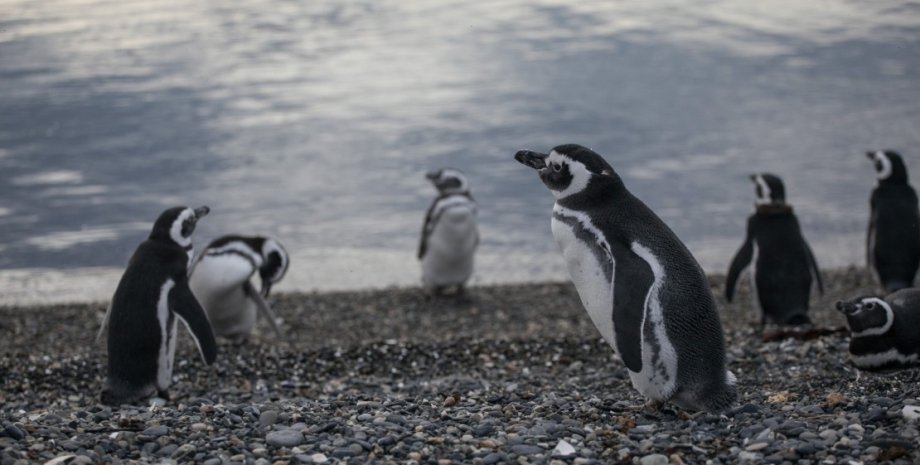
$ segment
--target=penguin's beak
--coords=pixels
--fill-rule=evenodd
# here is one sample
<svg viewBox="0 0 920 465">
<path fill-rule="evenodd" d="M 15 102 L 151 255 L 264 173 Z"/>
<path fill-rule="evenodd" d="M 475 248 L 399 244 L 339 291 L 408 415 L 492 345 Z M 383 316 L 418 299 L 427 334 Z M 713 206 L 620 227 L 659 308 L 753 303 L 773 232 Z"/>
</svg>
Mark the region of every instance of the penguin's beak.
<svg viewBox="0 0 920 465">
<path fill-rule="evenodd" d="M 210 212 L 210 208 L 207 206 L 203 206 L 196 208 L 194 211 L 196 220 L 200 219 L 205 216 Z"/>
<path fill-rule="evenodd" d="M 440 172 L 438 171 L 428 171 L 425 176 L 428 180 L 433 182 L 437 180 L 440 176 Z"/>
<path fill-rule="evenodd" d="M 262 277 L 261 281 L 262 285 L 261 288 L 260 293 L 263 297 L 267 299 L 269 295 L 272 286 L 272 282 L 266 277 Z"/>
<path fill-rule="evenodd" d="M 875 157 L 875 151 L 868 151 L 867 150 L 866 155 L 868 159 L 874 161 Z"/>
<path fill-rule="evenodd" d="M 524 165 L 537 170 L 541 170 L 546 168 L 546 159 L 549 155 L 522 149 L 515 154 L 515 160 Z"/>
<path fill-rule="evenodd" d="M 752 182 L 756 182 L 757 174 L 751 174 L 749 177 Z"/>
</svg>

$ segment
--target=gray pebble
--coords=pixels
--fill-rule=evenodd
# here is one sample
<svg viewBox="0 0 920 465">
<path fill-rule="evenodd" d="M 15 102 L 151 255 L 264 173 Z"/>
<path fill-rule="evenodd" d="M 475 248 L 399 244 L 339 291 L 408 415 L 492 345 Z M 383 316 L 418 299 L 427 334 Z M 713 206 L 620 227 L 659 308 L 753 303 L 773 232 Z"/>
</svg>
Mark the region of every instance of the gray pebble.
<svg viewBox="0 0 920 465">
<path fill-rule="evenodd" d="M 529 456 L 542 454 L 545 452 L 544 449 L 538 446 L 522 444 L 520 445 L 516 445 L 511 447 L 511 451 L 516 454 L 521 455 Z"/>
<path fill-rule="evenodd" d="M 669 465 L 669 460 L 667 456 L 660 454 L 653 454 L 644 456 L 640 460 L 640 465 Z"/>
<path fill-rule="evenodd" d="M 482 458 L 482 463 L 485 465 L 492 465 L 497 463 L 502 460 L 501 455 L 493 452 L 488 454 Z"/>
<path fill-rule="evenodd" d="M 274 410 L 266 410 L 261 413 L 259 417 L 259 423 L 263 426 L 269 426 L 273 425 L 277 422 L 278 418 L 278 412 Z"/>
<path fill-rule="evenodd" d="M 156 425 L 158 426 L 153 426 L 146 429 L 141 433 L 142 435 L 155 438 L 158 437 L 163 436 L 169 433 L 169 428 L 164 425 Z"/>
<path fill-rule="evenodd" d="M 304 442 L 304 436 L 300 431 L 289 429 L 270 432 L 265 437 L 266 442 L 270 445 L 280 447 L 292 447 L 300 445 Z"/>
</svg>

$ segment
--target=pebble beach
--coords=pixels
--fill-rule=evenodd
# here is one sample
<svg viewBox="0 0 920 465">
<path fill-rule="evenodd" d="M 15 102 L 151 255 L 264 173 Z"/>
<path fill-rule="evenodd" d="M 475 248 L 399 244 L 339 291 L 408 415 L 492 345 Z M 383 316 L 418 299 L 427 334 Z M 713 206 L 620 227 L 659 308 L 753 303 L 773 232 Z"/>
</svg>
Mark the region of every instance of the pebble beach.
<svg viewBox="0 0 920 465">
<path fill-rule="evenodd" d="M 875 292 L 869 274 L 858 268 L 824 271 L 826 294 L 813 297 L 811 315 L 819 331 L 794 335 L 760 334 L 746 281 L 730 306 L 721 298 L 724 276 L 710 276 L 726 335 L 728 366 L 738 377 L 739 403 L 722 414 L 684 412 L 671 406 L 652 411 L 630 384 L 625 366 L 600 338 L 568 282 L 473 287 L 457 298 L 431 298 L 418 288 L 328 293 L 283 294 L 272 297 L 272 305 L 284 321 L 285 338 L 279 339 L 266 327 L 247 341 L 220 341 L 218 361 L 210 368 L 201 362 L 187 334 L 182 331 L 170 401 L 162 405 L 108 407 L 97 403 L 105 378 L 105 342 L 93 343 L 106 303 L 0 308 L 0 465 L 39 463 L 290 464 L 332 463 L 493 464 L 629 464 L 652 465 L 762 463 L 803 465 L 877 463 L 920 464 L 920 383 L 917 369 L 878 374 L 858 371 L 848 363 L 844 319 L 832 307 L 837 300 Z"/>
</svg>

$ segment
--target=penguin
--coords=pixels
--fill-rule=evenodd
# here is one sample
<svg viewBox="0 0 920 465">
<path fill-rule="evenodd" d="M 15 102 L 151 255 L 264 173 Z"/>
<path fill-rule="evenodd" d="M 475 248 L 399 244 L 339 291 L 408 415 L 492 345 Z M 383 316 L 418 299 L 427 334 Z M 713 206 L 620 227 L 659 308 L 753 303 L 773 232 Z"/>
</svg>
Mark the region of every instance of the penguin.
<svg viewBox="0 0 920 465">
<path fill-rule="evenodd" d="M 267 319 L 277 335 L 281 337 L 276 317 L 266 302 L 272 285 L 280 281 L 286 273 L 289 265 L 289 255 L 279 241 L 271 238 L 227 235 L 211 242 L 203 251 L 193 266 L 189 280 L 190 288 L 207 313 L 215 335 L 233 338 L 245 338 L 253 331 L 259 311 Z M 249 279 L 258 271 L 261 282 L 261 291 L 256 291 Z"/>
<path fill-rule="evenodd" d="M 683 409 L 719 412 L 731 406 L 737 397 L 735 376 L 726 369 L 724 335 L 708 281 L 700 266 L 683 243 L 651 209 L 630 193 L 615 170 L 596 152 L 576 144 L 556 146 L 549 154 L 523 150 L 515 154 L 517 161 L 538 171 L 540 178 L 555 198 L 551 223 L 553 236 L 561 250 L 569 273 L 585 309 L 601 334 L 625 363 L 633 386 L 656 407 L 670 400 Z"/>
<path fill-rule="evenodd" d="M 203 206 L 196 209 L 176 207 L 164 211 L 155 222 L 148 239 L 141 243 L 130 259 L 127 267 L 118 284 L 103 324 L 108 326 L 108 374 L 106 385 L 101 394 L 101 402 L 108 405 L 130 404 L 155 395 L 163 399 L 169 400 L 168 389 L 171 382 L 176 341 L 176 323 L 180 319 L 189 330 L 205 363 L 211 365 L 217 356 L 217 347 L 207 316 L 190 290 L 187 277 L 189 258 L 193 255 L 191 237 L 197 222 L 209 212 L 209 207 Z"/>
<path fill-rule="evenodd" d="M 878 183 L 871 193 L 870 202 L 870 217 L 867 238 L 867 265 L 873 270 L 880 285 L 888 293 L 908 287 L 912 287 L 920 264 L 920 213 L 917 194 L 909 183 L 907 169 L 900 155 L 893 151 L 867 151 L 867 156 L 874 164 L 877 175 Z"/>
<path fill-rule="evenodd" d="M 871 371 L 903 368 L 920 365 L 920 289 L 905 289 L 894 292 L 883 299 L 870 296 L 856 298 L 849 302 L 837 301 L 836 308 L 845 315 L 851 334 L 849 353 L 852 363 L 858 368 Z"/>
<path fill-rule="evenodd" d="M 417 256 L 421 263 L 423 284 L 436 295 L 442 293 L 451 288 L 455 288 L 458 293 L 462 292 L 465 284 L 473 272 L 474 255 L 479 243 L 479 235 L 477 225 L 477 206 L 470 192 L 467 180 L 463 173 L 455 169 L 447 168 L 427 173 L 426 177 L 439 192 L 431 204 L 427 212 L 422 229 Z"/>
<path fill-rule="evenodd" d="M 781 325 L 803 325 L 812 323 L 807 315 L 813 279 L 817 282 L 818 289 L 823 295 L 823 284 L 820 272 L 812 251 L 802 234 L 800 226 L 791 206 L 786 203 L 783 181 L 773 174 L 763 173 L 751 175 L 756 191 L 755 212 L 748 219 L 745 240 L 732 261 L 728 273 L 725 291 L 726 301 L 731 302 L 734 296 L 737 280 L 744 269 L 752 265 L 751 283 L 761 310 L 761 331 L 768 321 Z"/>
</svg>

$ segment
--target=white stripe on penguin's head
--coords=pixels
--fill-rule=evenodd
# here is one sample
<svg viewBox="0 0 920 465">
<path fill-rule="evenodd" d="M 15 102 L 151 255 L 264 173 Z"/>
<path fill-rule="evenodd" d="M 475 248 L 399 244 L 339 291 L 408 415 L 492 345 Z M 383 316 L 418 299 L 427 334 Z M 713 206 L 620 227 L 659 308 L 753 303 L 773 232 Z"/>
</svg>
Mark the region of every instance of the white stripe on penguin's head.
<svg viewBox="0 0 920 465">
<path fill-rule="evenodd" d="M 192 208 L 187 208 L 181 212 L 173 222 L 170 228 L 170 237 L 174 242 L 183 247 L 188 247 L 192 245 L 191 234 L 187 236 L 183 235 L 183 226 L 187 220 L 195 217 L 195 212 Z"/>
<path fill-rule="evenodd" d="M 856 318 L 863 317 L 859 319 L 865 321 L 868 317 L 877 312 L 881 309 L 885 313 L 884 322 L 880 325 L 868 327 L 859 331 L 853 331 L 852 337 L 858 337 L 877 336 L 887 333 L 892 327 L 894 320 L 894 312 L 890 305 L 882 299 L 875 297 L 863 298 L 859 303 L 859 310 L 855 313 Z M 862 312 L 867 312 L 866 316 L 861 315 Z"/>
<path fill-rule="evenodd" d="M 873 159 L 874 160 L 877 173 L 877 178 L 880 180 L 886 180 L 893 174 L 892 164 L 889 158 L 884 151 L 879 150 L 879 151 L 874 152 Z"/>
<path fill-rule="evenodd" d="M 546 159 L 547 170 L 562 174 L 568 173 L 568 177 L 563 177 L 563 183 L 559 184 L 546 184 L 556 199 L 562 199 L 580 192 L 587 188 L 590 180 L 593 175 L 584 164 L 558 152 L 553 150 Z"/>
<path fill-rule="evenodd" d="M 772 203 L 771 190 L 768 184 L 760 173 L 756 175 L 754 175 L 754 182 L 757 184 L 758 188 L 756 191 L 757 195 L 755 202 L 756 205 L 768 205 Z"/>
<path fill-rule="evenodd" d="M 280 264 L 272 270 L 272 274 L 266 277 L 272 282 L 278 282 L 285 275 L 289 265 L 289 257 L 287 252 L 279 242 L 273 239 L 269 239 L 265 241 L 262 250 L 262 256 L 266 262 L 272 254 L 277 254 L 280 259 Z"/>
</svg>

